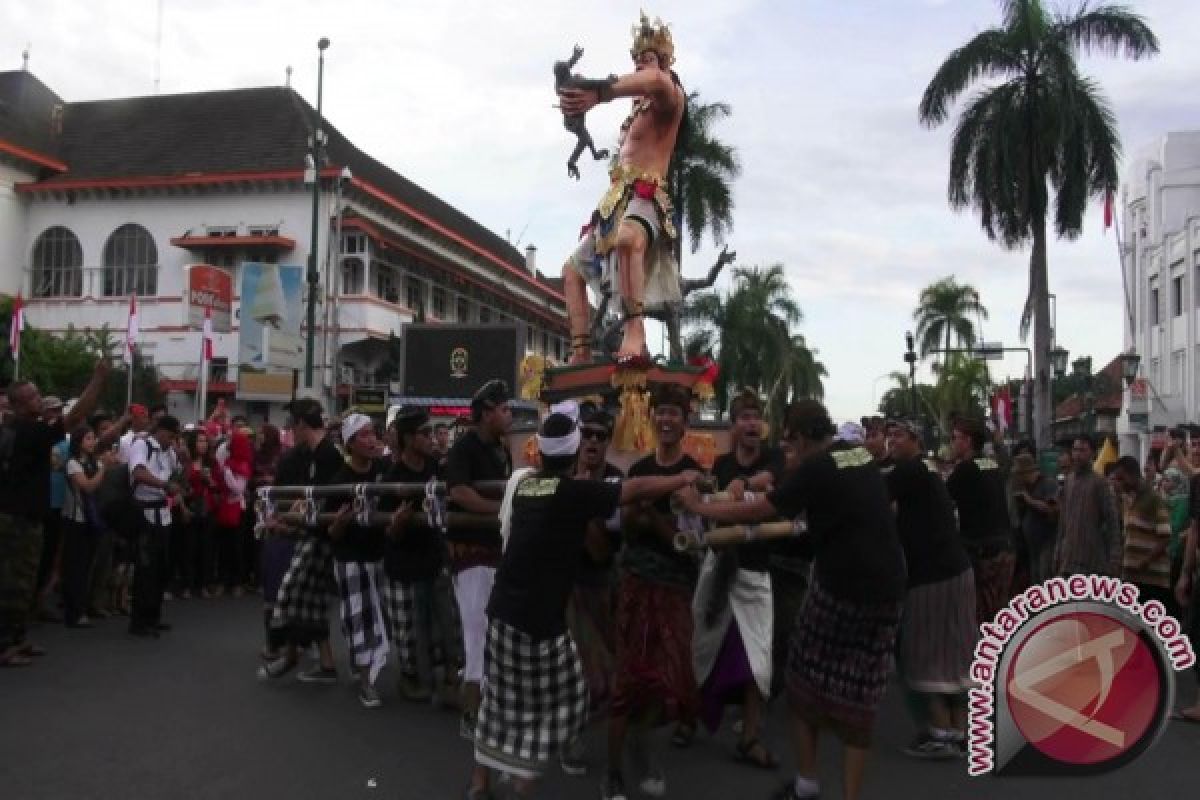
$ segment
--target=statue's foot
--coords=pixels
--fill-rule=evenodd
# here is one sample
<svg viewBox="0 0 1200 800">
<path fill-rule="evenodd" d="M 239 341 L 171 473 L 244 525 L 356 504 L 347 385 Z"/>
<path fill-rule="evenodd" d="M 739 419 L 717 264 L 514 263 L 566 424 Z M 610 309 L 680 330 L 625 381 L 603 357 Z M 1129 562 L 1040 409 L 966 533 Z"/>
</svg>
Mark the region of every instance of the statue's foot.
<svg viewBox="0 0 1200 800">
<path fill-rule="evenodd" d="M 614 357 L 616 364 L 619 368 L 634 369 L 649 369 L 654 363 L 649 353 L 643 350 L 642 352 L 629 354 L 617 353 Z"/>
<path fill-rule="evenodd" d="M 593 360 L 590 352 L 574 351 L 568 360 L 568 366 L 586 365 L 592 363 Z"/>
</svg>

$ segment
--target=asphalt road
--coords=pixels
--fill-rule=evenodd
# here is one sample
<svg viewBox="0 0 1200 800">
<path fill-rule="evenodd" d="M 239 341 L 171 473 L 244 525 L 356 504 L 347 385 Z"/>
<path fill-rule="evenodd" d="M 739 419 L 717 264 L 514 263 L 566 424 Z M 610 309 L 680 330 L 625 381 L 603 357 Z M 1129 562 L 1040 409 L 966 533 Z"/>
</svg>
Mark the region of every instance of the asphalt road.
<svg viewBox="0 0 1200 800">
<path fill-rule="evenodd" d="M 390 670 L 379 679 L 386 705 L 377 712 L 360 708 L 349 679 L 331 688 L 302 685 L 291 678 L 265 685 L 254 678 L 262 636 L 258 599 L 243 599 L 171 601 L 165 616 L 176 628 L 156 642 L 126 636 L 123 621 L 110 620 L 91 630 L 69 630 L 49 624 L 36 629 L 34 639 L 51 651 L 34 668 L 0 669 L 0 799 L 13 800 L 76 798 L 203 798 L 381 800 L 461 797 L 471 759 L 470 745 L 459 738 L 454 714 L 399 701 Z M 1089 798 L 1194 797 L 1200 770 L 1200 726 L 1173 723 L 1153 750 L 1119 772 L 1083 780 L 967 777 L 964 762 L 917 763 L 898 752 L 912 733 L 897 691 L 890 692 L 883 712 L 864 793 L 867 798 L 1059 798 L 1066 793 Z M 727 728 L 711 739 L 702 734 L 690 750 L 674 750 L 659 738 L 670 798 L 767 798 L 788 773 L 763 773 L 732 762 L 733 735 Z M 602 740 L 595 730 L 589 738 L 595 770 L 586 779 L 551 775 L 540 797 L 599 799 Z M 838 797 L 838 750 L 831 740 L 822 747 L 824 797 Z M 767 739 L 787 768 L 790 764 L 781 705 L 772 710 Z M 1190 676 L 1181 676 L 1179 694 L 1189 699 L 1196 686 Z"/>
</svg>

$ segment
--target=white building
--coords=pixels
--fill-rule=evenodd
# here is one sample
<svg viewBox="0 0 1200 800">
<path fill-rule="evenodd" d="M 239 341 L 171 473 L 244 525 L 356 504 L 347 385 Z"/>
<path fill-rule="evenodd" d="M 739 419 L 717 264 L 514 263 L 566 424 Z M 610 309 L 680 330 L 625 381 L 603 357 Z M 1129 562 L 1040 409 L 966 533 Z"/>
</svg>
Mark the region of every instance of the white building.
<svg viewBox="0 0 1200 800">
<path fill-rule="evenodd" d="M 1125 346 L 1140 355 L 1143 385 L 1125 393 L 1126 412 L 1119 421 L 1122 451 L 1144 456 L 1155 437 L 1153 432 L 1172 426 L 1200 421 L 1200 131 L 1170 132 L 1137 154 L 1125 177 L 1120 206 L 1122 257 L 1131 308 L 1125 311 Z M 1130 335 L 1130 310 L 1134 334 Z"/>
<path fill-rule="evenodd" d="M 304 171 L 317 114 L 293 89 L 280 87 L 117 99 L 83 103 L 64 102 L 31 73 L 0 72 L 0 292 L 25 295 L 28 324 L 49 331 L 107 326 L 123 339 L 130 294 L 137 294 L 143 353 L 159 369 L 170 409 L 185 420 L 195 417 L 200 334 L 187 325 L 186 269 L 196 263 L 229 269 L 233 278 L 233 330 L 217 337 L 209 398 L 226 396 L 234 410 L 279 419 L 281 406 L 238 399 L 238 327 L 240 264 L 251 261 L 306 265 L 312 228 L 312 173 Z M 314 385 L 331 408 L 346 406 L 354 387 L 387 385 L 381 367 L 389 355 L 388 340 L 423 312 L 427 321 L 524 324 L 527 350 L 555 358 L 567 355 L 567 326 L 560 280 L 543 278 L 533 263 L 533 247 L 524 256 L 500 237 L 358 149 L 326 122 L 322 126 L 327 137 L 320 177 L 317 255 L 322 277 L 317 316 Z"/>
</svg>

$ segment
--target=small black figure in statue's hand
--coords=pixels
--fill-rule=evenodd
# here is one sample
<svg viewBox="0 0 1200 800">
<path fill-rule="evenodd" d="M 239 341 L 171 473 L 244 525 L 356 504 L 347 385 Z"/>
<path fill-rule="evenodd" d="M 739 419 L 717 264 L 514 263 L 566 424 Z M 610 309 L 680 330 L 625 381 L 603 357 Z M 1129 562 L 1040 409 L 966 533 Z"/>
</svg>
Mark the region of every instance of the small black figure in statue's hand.
<svg viewBox="0 0 1200 800">
<path fill-rule="evenodd" d="M 607 159 L 610 152 L 606 149 L 597 150 L 586 126 L 584 114 L 570 115 L 564 113 L 564 128 L 576 136 L 577 143 L 567 163 L 568 176 L 580 180 L 580 174 L 576 163 L 585 149 L 589 149 L 595 160 Z M 556 62 L 554 67 L 555 85 L 556 92 L 569 88 L 592 89 L 598 90 L 602 87 L 610 86 L 616 81 L 616 75 L 600 80 L 583 78 L 570 72 L 581 58 L 584 52 L 582 48 L 576 45 L 570 60 Z"/>
</svg>

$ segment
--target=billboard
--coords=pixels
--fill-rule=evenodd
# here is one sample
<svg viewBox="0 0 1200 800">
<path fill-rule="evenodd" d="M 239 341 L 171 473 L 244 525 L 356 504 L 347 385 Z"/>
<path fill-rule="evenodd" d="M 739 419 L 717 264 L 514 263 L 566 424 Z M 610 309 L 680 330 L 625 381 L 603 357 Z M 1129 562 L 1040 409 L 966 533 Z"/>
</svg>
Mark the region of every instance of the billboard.
<svg viewBox="0 0 1200 800">
<path fill-rule="evenodd" d="M 207 265 L 192 265 L 187 268 L 188 295 L 187 300 L 187 326 L 196 331 L 202 329 L 206 310 L 211 308 L 212 329 L 214 333 L 230 333 L 232 322 L 232 275 L 226 269 Z"/>
<path fill-rule="evenodd" d="M 410 324 L 403 327 L 401 375 L 402 394 L 411 397 L 434 397 L 469 398 L 486 382 L 493 379 L 505 380 L 513 392 L 517 391 L 519 362 L 524 353 L 523 330 L 517 325 L 438 325 Z"/>
<path fill-rule="evenodd" d="M 255 400 L 286 401 L 291 399 L 293 386 L 293 371 L 302 369 L 304 364 L 304 340 L 301 334 L 303 306 L 303 267 L 299 266 L 246 262 L 242 265 L 241 302 L 239 317 L 239 365 L 238 398 Z"/>
</svg>

